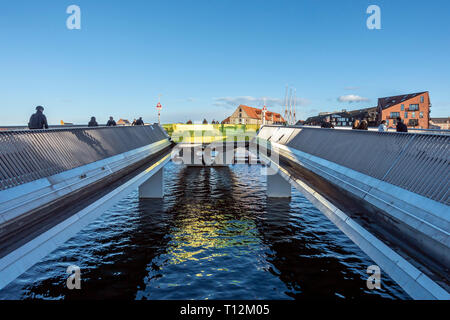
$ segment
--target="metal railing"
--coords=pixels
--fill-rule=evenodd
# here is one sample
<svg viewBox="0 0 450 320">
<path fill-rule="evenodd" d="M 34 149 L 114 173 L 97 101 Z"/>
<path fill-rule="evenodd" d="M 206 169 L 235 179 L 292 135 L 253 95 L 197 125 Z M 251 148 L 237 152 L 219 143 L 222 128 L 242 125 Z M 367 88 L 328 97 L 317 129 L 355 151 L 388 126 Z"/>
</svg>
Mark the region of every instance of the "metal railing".
<svg viewBox="0 0 450 320">
<path fill-rule="evenodd" d="M 450 135 L 450 130 L 442 129 L 426 129 L 412 128 L 408 128 L 408 132 L 410 133 L 431 134 L 437 134 Z M 319 126 L 285 126 L 288 128 L 322 128 Z M 342 130 L 353 130 L 352 127 L 348 126 L 337 126 L 333 129 Z M 379 132 L 377 127 L 370 127 L 369 126 L 368 131 L 375 131 Z M 396 128 L 387 128 L 388 132 L 396 132 Z"/>
<path fill-rule="evenodd" d="M 449 205 L 450 157 L 450 136 L 434 134 L 398 133 L 351 130 L 318 129 L 305 127 L 290 127 L 290 136 L 286 141 L 283 134 L 281 141 L 277 141 L 281 132 L 289 128 L 267 126 L 261 129 L 259 136 L 270 141 L 283 144 L 301 151 L 327 160 L 405 189 L 442 203 Z"/>
<path fill-rule="evenodd" d="M 167 138 L 166 132 L 158 125 L 145 126 L 125 127 L 66 128 L 45 130 L 0 131 L 0 190 L 6 189 L 52 175 L 129 151 L 142 147 Z"/>
</svg>

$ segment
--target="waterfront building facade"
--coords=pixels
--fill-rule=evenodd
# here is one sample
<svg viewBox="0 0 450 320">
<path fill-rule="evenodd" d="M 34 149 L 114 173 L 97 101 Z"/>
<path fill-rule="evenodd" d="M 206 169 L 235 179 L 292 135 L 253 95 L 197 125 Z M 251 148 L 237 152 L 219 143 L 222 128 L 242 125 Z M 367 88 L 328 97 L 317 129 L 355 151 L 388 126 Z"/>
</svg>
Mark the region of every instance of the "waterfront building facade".
<svg viewBox="0 0 450 320">
<path fill-rule="evenodd" d="M 377 122 L 377 107 L 372 107 L 370 108 L 361 109 L 349 111 L 343 110 L 340 112 L 336 111 L 331 113 L 324 112 L 316 116 L 308 118 L 304 123 L 304 125 L 320 126 L 323 122 L 327 120 L 331 122 L 334 127 L 347 127 L 352 126 L 355 120 L 366 120 L 370 126 L 376 126 Z"/>
<path fill-rule="evenodd" d="M 397 123 L 397 118 L 400 117 L 405 125 L 409 128 L 424 129 L 429 129 L 430 114 L 431 106 L 429 91 L 396 96 L 380 98 L 378 100 L 377 113 L 378 111 L 378 123 L 385 119 L 387 127 L 391 128 L 395 128 Z"/>
</svg>

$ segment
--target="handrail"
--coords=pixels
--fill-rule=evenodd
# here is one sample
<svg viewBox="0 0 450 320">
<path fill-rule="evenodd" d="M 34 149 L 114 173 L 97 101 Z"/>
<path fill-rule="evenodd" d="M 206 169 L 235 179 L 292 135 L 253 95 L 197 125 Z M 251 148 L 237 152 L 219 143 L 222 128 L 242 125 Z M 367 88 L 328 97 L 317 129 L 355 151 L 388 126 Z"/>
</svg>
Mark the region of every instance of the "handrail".
<svg viewBox="0 0 450 320">
<path fill-rule="evenodd" d="M 30 130 L 0 131 L 0 190 L 6 189 L 56 174 L 145 146 L 167 138 L 165 132 L 158 124 L 149 126 L 107 127 L 91 127 L 67 128 L 43 130 Z"/>
<path fill-rule="evenodd" d="M 450 167 L 450 136 L 438 134 L 398 133 L 355 130 L 339 130 L 304 127 L 287 127 L 265 126 L 260 130 L 258 137 L 278 143 L 335 163 L 388 183 L 389 183 L 439 202 L 450 205 L 449 195 Z"/>
</svg>

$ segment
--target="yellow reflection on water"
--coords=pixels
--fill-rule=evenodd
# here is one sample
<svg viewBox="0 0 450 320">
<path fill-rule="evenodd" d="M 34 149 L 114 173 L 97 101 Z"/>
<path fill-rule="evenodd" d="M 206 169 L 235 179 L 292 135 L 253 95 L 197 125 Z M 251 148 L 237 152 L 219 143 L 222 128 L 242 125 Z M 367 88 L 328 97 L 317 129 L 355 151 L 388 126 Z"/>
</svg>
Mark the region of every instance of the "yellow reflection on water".
<svg viewBox="0 0 450 320">
<path fill-rule="evenodd" d="M 243 217 L 239 218 L 217 214 L 215 215 L 204 208 L 201 209 L 194 205 L 186 204 L 186 213 L 181 213 L 189 218 L 179 221 L 179 225 L 173 231 L 167 252 L 170 257 L 169 263 L 174 264 L 180 264 L 189 261 L 211 260 L 220 257 L 228 256 L 229 248 L 239 248 L 239 252 L 248 251 L 248 245 L 259 244 L 255 222 L 249 218 Z"/>
</svg>

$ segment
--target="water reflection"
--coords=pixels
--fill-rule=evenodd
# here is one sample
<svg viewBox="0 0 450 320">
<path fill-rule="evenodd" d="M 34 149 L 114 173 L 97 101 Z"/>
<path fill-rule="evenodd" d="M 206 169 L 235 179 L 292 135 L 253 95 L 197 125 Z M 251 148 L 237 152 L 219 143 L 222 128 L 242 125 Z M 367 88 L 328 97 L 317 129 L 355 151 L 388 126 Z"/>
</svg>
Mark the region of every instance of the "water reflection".
<svg viewBox="0 0 450 320">
<path fill-rule="evenodd" d="M 184 167 L 170 164 L 166 167 L 164 200 L 139 200 L 136 191 L 125 199 L 6 288 L 0 292 L 0 299 L 11 298 L 97 299 L 110 298 L 135 299 L 283 299 L 321 297 L 341 297 L 350 298 L 373 297 L 380 298 L 407 297 L 389 278 L 383 279 L 383 291 L 371 292 L 365 288 L 365 270 L 372 262 L 301 195 L 294 190 L 292 202 L 268 200 L 265 194 L 265 180 L 258 167 L 241 165 L 230 167 Z M 82 271 L 82 291 L 65 289 L 66 269 L 69 264 L 79 265 Z"/>
</svg>

